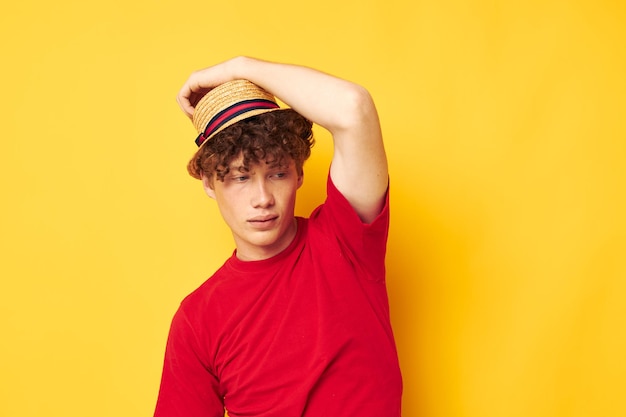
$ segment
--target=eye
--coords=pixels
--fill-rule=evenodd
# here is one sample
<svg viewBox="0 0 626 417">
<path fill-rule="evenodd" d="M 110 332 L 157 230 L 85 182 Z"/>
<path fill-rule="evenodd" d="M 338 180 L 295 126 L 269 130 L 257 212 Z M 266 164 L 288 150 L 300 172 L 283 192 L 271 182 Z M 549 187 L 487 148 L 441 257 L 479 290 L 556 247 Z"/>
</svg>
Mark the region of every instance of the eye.
<svg viewBox="0 0 626 417">
<path fill-rule="evenodd" d="M 273 174 L 272 173 L 272 177 L 276 179 L 281 179 L 287 176 L 287 173 L 285 172 L 279 171 L 281 172 L 277 172 Z"/>
<path fill-rule="evenodd" d="M 231 177 L 231 181 L 236 182 L 244 182 L 250 177 L 246 175 L 238 175 L 240 176 L 235 176 Z"/>
</svg>

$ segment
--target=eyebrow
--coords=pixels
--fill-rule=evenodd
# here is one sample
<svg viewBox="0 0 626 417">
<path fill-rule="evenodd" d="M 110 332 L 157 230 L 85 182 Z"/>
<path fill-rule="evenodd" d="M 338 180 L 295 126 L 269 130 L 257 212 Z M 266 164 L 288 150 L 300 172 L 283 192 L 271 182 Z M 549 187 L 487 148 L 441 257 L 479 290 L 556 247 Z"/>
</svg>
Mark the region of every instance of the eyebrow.
<svg viewBox="0 0 626 417">
<path fill-rule="evenodd" d="M 251 167 L 246 167 L 245 165 L 237 164 L 238 165 L 233 164 L 228 166 L 230 171 L 249 172 L 251 169 Z M 286 169 L 290 167 L 291 166 L 291 162 L 285 163 L 279 163 L 278 161 L 274 161 L 270 164 L 268 164 L 268 167 L 273 169 L 276 168 Z M 266 161 L 262 161 L 266 163 L 268 162 Z"/>
<path fill-rule="evenodd" d="M 250 170 L 248 166 L 248 168 L 243 165 L 236 165 L 232 164 L 234 165 L 229 165 L 229 171 L 231 171 L 246 172 Z"/>
</svg>

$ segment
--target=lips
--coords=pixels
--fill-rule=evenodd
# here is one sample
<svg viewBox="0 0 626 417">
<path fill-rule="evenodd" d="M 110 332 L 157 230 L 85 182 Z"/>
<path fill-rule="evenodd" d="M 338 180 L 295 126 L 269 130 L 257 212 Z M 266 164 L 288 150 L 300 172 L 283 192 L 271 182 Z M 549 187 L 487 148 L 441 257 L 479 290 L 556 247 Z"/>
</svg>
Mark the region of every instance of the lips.
<svg viewBox="0 0 626 417">
<path fill-rule="evenodd" d="M 256 216 L 248 220 L 249 223 L 261 225 L 269 223 L 272 221 L 277 219 L 279 217 L 276 215 L 265 215 L 261 216 Z"/>
</svg>

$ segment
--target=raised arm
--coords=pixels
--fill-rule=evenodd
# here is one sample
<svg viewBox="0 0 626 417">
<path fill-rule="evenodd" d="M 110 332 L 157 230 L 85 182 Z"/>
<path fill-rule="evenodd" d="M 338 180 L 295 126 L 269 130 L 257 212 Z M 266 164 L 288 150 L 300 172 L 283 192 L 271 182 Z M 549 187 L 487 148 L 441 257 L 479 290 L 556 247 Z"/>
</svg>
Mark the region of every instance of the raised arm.
<svg viewBox="0 0 626 417">
<path fill-rule="evenodd" d="M 336 187 L 347 199 L 364 222 L 369 223 L 379 214 L 383 206 L 388 183 L 388 168 L 379 121 L 374 103 L 367 90 L 356 84 L 307 67 L 269 62 L 245 57 L 239 57 L 193 73 L 179 92 L 178 101 L 183 111 L 190 117 L 198 100 L 209 90 L 225 82 L 237 79 L 246 79 L 267 90 L 305 117 L 328 130 L 333 135 L 334 147 L 330 175 Z"/>
</svg>

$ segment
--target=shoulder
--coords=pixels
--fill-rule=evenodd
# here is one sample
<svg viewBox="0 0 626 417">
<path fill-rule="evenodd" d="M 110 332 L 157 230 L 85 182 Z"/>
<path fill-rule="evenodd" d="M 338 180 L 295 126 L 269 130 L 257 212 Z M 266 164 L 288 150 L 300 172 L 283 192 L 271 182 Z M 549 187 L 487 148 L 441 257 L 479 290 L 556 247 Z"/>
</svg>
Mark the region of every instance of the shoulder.
<svg viewBox="0 0 626 417">
<path fill-rule="evenodd" d="M 196 315 L 198 311 L 205 310 L 207 305 L 213 305 L 220 299 L 223 285 L 221 284 L 225 281 L 228 281 L 229 274 L 227 266 L 228 262 L 227 261 L 207 279 L 195 289 L 183 298 L 179 307 L 179 311 L 187 315 Z"/>
<path fill-rule="evenodd" d="M 377 215 L 368 222 L 363 221 L 363 220 L 347 198 L 336 186 L 330 174 L 327 179 L 327 194 L 325 202 L 314 210 L 311 215 L 314 226 L 321 222 L 333 224 L 340 229 L 347 229 L 354 233 L 371 230 L 371 229 L 388 228 L 389 218 L 389 207 L 390 203 L 388 186 L 384 194 L 381 207 Z"/>
</svg>

